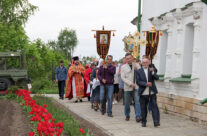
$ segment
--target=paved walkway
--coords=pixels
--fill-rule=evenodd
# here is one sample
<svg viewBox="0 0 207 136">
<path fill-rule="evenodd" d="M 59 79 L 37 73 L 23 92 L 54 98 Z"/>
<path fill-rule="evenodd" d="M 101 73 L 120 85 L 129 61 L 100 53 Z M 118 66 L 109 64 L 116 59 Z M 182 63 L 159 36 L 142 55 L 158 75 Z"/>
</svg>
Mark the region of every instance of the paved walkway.
<svg viewBox="0 0 207 136">
<path fill-rule="evenodd" d="M 109 118 L 106 114 L 104 116 L 99 113 L 101 112 L 96 112 L 90 108 L 90 104 L 86 99 L 84 102 L 80 103 L 73 103 L 67 99 L 63 100 L 59 100 L 58 95 L 48 95 L 46 96 L 52 97 L 58 102 L 60 103 L 83 118 L 94 124 L 112 136 L 207 136 L 207 130 L 206 128 L 202 128 L 196 123 L 184 118 L 169 114 L 165 114 L 161 112 L 161 126 L 157 128 L 155 128 L 152 121 L 151 114 L 149 114 L 148 118 L 147 127 L 145 128 L 141 127 L 141 123 L 136 123 L 134 114 L 134 110 L 132 106 L 131 109 L 131 118 L 129 122 L 125 121 L 124 112 L 124 108 L 122 104 L 122 103 L 117 104 L 113 106 L 113 113 L 114 117 L 113 118 Z"/>
</svg>

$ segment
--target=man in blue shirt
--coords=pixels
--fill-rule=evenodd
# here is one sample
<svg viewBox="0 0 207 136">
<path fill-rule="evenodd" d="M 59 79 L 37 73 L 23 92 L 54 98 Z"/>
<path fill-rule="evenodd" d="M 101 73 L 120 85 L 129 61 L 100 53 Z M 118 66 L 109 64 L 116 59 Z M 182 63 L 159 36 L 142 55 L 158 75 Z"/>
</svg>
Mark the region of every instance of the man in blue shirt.
<svg viewBox="0 0 207 136">
<path fill-rule="evenodd" d="M 60 67 L 59 65 L 56 69 L 55 75 L 56 81 L 58 84 L 59 91 L 59 95 L 60 99 L 64 100 L 62 99 L 64 99 L 64 94 L 65 82 L 67 78 L 67 69 L 64 65 L 64 63 L 61 59 L 60 63 Z"/>
</svg>

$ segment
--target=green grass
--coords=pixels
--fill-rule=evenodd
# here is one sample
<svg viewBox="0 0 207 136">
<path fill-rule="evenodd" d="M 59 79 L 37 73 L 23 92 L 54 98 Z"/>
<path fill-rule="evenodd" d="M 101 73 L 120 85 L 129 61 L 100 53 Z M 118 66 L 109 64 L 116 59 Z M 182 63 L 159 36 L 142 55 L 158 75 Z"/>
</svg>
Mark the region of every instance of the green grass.
<svg viewBox="0 0 207 136">
<path fill-rule="evenodd" d="M 59 92 L 58 93 L 58 88 L 51 88 L 49 89 L 45 89 L 37 91 L 36 90 L 32 90 L 32 94 L 40 94 L 38 93 L 45 94 L 58 94 Z"/>
<path fill-rule="evenodd" d="M 2 95 L 0 95 L 0 100 L 6 99 L 6 97 Z"/>
<path fill-rule="evenodd" d="M 56 105 L 55 107 L 54 100 L 51 98 L 39 96 L 34 96 L 33 99 L 36 100 L 38 105 L 41 105 L 46 104 L 47 106 L 47 110 L 52 114 L 55 119 L 56 122 L 63 122 L 64 124 L 64 128 L 63 128 L 66 133 L 71 136 L 83 136 L 83 135 L 80 131 L 81 125 L 80 127 L 80 123 L 73 118 L 72 115 L 68 114 L 65 110 L 61 110 L 63 109 L 57 107 Z M 89 132 L 84 135 L 85 136 L 90 136 Z"/>
<path fill-rule="evenodd" d="M 59 92 L 58 93 L 58 88 L 54 88 L 56 89 L 47 89 L 43 90 L 43 93 L 48 94 L 58 94 Z"/>
</svg>

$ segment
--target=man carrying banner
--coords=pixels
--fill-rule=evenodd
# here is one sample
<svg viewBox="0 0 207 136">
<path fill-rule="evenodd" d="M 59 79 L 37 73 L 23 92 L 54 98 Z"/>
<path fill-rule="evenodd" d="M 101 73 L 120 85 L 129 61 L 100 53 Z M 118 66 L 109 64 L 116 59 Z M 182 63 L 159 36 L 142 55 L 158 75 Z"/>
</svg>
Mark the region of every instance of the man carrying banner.
<svg viewBox="0 0 207 136">
<path fill-rule="evenodd" d="M 112 62 L 113 56 L 109 55 L 107 57 L 107 63 L 102 66 L 100 66 L 98 74 L 98 78 L 101 83 L 100 88 L 100 95 L 101 111 L 102 115 L 104 115 L 106 111 L 105 112 L 106 106 L 106 102 L 105 97 L 106 97 L 105 95 L 107 94 L 107 98 L 108 104 L 107 111 L 108 117 L 113 117 L 112 112 L 112 103 L 113 99 L 114 85 L 114 75 L 116 71 L 116 69 L 112 64 Z"/>
<path fill-rule="evenodd" d="M 134 106 L 136 117 L 136 121 L 139 122 L 141 121 L 140 115 L 141 115 L 139 99 L 138 92 L 138 87 L 134 81 L 135 74 L 134 73 L 139 67 L 140 66 L 135 63 L 133 63 L 133 55 L 132 57 L 131 53 L 126 53 L 125 58 L 127 63 L 124 65 L 123 66 L 121 72 L 121 77 L 124 83 L 124 96 L 125 110 L 124 110 L 126 118 L 124 119 L 127 121 L 129 121 L 130 117 L 130 109 L 131 97 L 133 94 L 134 98 Z"/>
<path fill-rule="evenodd" d="M 147 119 L 146 121 L 147 115 L 147 108 L 149 101 L 151 102 L 152 110 L 152 115 L 155 127 L 160 126 L 160 115 L 159 110 L 157 104 L 157 99 L 156 95 L 158 92 L 154 81 L 159 79 L 159 77 L 153 67 L 149 67 L 150 63 L 150 61 L 148 57 L 147 57 L 143 59 L 142 64 L 142 68 L 136 71 L 136 82 L 139 87 L 139 93 L 140 99 L 141 113 L 142 123 L 142 127 L 146 127 L 146 125 Z"/>
</svg>

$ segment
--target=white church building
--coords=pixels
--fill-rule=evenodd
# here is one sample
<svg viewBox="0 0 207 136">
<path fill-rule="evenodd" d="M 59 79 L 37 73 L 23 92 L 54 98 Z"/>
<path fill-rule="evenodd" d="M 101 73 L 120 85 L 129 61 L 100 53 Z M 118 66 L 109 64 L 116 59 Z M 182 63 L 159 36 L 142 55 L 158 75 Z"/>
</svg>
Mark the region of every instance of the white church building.
<svg viewBox="0 0 207 136">
<path fill-rule="evenodd" d="M 166 111 L 179 114 L 201 122 L 207 122 L 207 104 L 201 105 L 199 101 L 207 97 L 207 0 L 143 0 L 142 14 L 141 23 L 141 31 L 146 31 L 151 30 L 153 24 L 158 30 L 162 30 L 163 34 L 160 38 L 157 53 L 153 61 L 158 70 L 158 73 L 160 77 L 160 80 L 156 82 L 158 89 L 159 93 L 158 98 L 158 103 L 160 108 Z M 145 54 L 145 46 L 141 46 L 141 56 Z M 137 16 L 132 22 L 132 24 L 137 25 Z"/>
</svg>

